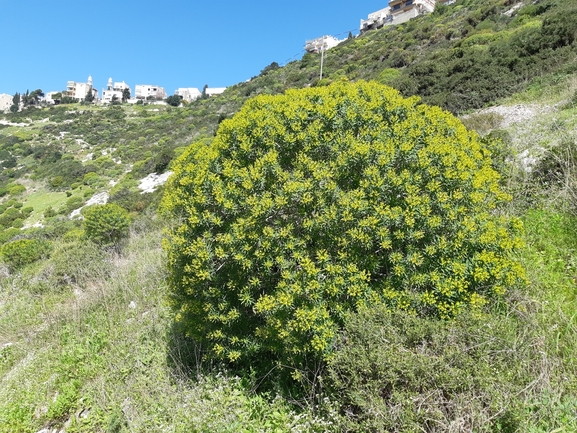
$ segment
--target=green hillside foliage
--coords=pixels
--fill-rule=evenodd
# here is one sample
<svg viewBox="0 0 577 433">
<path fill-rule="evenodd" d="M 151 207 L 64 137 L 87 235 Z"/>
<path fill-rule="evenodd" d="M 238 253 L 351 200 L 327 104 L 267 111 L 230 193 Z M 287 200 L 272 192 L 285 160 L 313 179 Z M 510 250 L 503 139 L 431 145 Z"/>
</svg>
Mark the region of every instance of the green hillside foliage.
<svg viewBox="0 0 577 433">
<path fill-rule="evenodd" d="M 277 93 L 289 88 L 325 84 L 343 77 L 353 80 L 376 80 L 399 89 L 405 96 L 420 95 L 425 103 L 437 105 L 456 113 L 480 107 L 524 89 L 536 78 L 548 74 L 570 74 L 577 70 L 576 20 L 577 6 L 572 0 L 544 0 L 535 5 L 530 4 L 505 15 L 517 2 L 500 0 L 458 0 L 453 5 L 438 7 L 435 13 L 417 18 L 401 25 L 368 32 L 356 38 L 347 40 L 324 53 L 323 80 L 319 83 L 320 55 L 306 53 L 302 59 L 235 86 L 231 91 L 240 96 L 252 96 L 262 93 Z"/>
</svg>

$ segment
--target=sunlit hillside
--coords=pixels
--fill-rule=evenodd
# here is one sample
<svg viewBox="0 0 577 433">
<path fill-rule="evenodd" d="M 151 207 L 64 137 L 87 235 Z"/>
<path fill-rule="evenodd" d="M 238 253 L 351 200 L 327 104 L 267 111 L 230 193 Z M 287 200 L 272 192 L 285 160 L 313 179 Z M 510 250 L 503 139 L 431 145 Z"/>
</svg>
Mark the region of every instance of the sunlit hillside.
<svg viewBox="0 0 577 433">
<path fill-rule="evenodd" d="M 0 432 L 328 432 L 568 432 L 577 431 L 577 233 L 577 5 L 572 1 L 459 0 L 400 26 L 389 26 L 350 39 L 325 52 L 323 80 L 319 80 L 320 56 L 311 53 L 284 66 L 269 65 L 248 82 L 239 83 L 220 95 L 180 106 L 67 104 L 51 107 L 34 107 L 0 116 Z M 377 306 L 346 315 L 329 354 L 312 374 L 280 374 L 281 366 L 265 371 L 209 357 L 209 349 L 182 331 L 171 305 L 171 271 L 162 241 L 169 229 L 180 223 L 157 211 L 176 160 L 194 142 L 209 148 L 222 122 L 233 117 L 251 97 L 284 93 L 288 89 L 324 87 L 341 81 L 374 80 L 456 114 L 467 128 L 478 132 L 499 175 L 499 185 L 512 199 L 498 208 L 499 215 L 522 220 L 524 246 L 513 253 L 526 272 L 526 283 L 512 286 L 480 307 L 446 319 Z M 90 210 L 105 202 L 110 205 L 102 215 Z"/>
</svg>

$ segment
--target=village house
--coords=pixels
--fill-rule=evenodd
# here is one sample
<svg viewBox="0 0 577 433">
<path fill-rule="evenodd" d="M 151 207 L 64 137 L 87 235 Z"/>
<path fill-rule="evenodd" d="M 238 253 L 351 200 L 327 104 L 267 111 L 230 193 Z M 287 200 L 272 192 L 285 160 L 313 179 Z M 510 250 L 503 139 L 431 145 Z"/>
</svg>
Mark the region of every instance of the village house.
<svg viewBox="0 0 577 433">
<path fill-rule="evenodd" d="M 338 45 L 341 41 L 332 36 L 326 35 L 312 40 L 307 40 L 305 43 L 305 50 L 310 53 L 318 53 L 322 51 L 325 51 Z"/>
<path fill-rule="evenodd" d="M 82 102 L 86 97 L 89 91 L 94 91 L 95 100 L 98 97 L 96 89 L 93 89 L 92 77 L 90 75 L 86 83 L 77 82 L 73 81 L 68 81 L 66 90 L 62 92 L 62 97 L 69 97 L 74 98 Z"/>
<path fill-rule="evenodd" d="M 166 90 L 162 87 L 154 85 L 138 85 L 138 83 L 135 87 L 135 98 L 139 100 L 149 100 L 153 99 L 158 100 L 163 100 L 167 98 Z"/>
<path fill-rule="evenodd" d="M 131 89 L 124 81 L 120 82 L 116 82 L 113 84 L 112 78 L 109 78 L 106 89 L 102 91 L 102 98 L 101 103 L 110 103 L 114 100 L 121 101 L 123 97 L 123 93 L 126 88 L 130 93 Z"/>
<path fill-rule="evenodd" d="M 55 100 L 54 96 L 61 95 L 61 92 L 52 91 L 50 92 L 46 92 L 44 98 L 42 98 L 42 100 L 45 104 L 49 105 L 53 105 L 57 104 L 58 97 Z M 95 97 L 96 99 L 96 94 Z"/>
<path fill-rule="evenodd" d="M 12 95 L 4 94 L 0 94 L 0 112 L 8 112 L 13 103 L 13 97 Z"/>
<path fill-rule="evenodd" d="M 226 90 L 226 87 L 211 88 L 207 87 L 204 90 L 205 95 L 210 97 L 213 96 L 221 94 Z"/>
<path fill-rule="evenodd" d="M 386 25 L 400 24 L 405 22 L 420 15 L 433 12 L 435 7 L 436 3 L 451 4 L 455 0 L 390 0 L 387 7 L 375 12 L 369 14 L 367 20 L 360 19 L 360 32 L 363 33 L 367 31 L 380 28 Z"/>
<path fill-rule="evenodd" d="M 201 97 L 202 95 L 201 91 L 197 88 L 179 88 L 175 91 L 175 95 L 179 96 L 183 99 L 182 100 L 187 102 L 191 102 Z"/>
</svg>

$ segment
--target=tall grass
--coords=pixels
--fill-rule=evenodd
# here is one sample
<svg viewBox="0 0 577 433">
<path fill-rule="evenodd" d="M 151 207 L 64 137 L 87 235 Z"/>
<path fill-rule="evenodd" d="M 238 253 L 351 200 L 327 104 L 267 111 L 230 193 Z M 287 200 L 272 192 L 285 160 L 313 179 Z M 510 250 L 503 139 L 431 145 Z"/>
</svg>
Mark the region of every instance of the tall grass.
<svg viewBox="0 0 577 433">
<path fill-rule="evenodd" d="M 271 395 L 257 395 L 244 387 L 240 379 L 221 369 L 189 370 L 175 354 L 171 315 L 165 303 L 165 274 L 159 227 L 149 226 L 134 232 L 121 254 L 105 254 L 86 244 L 88 261 L 64 251 L 76 251 L 73 244 L 64 245 L 52 259 L 20 274 L 6 276 L 0 284 L 0 432 L 32 432 L 44 427 L 65 427 L 67 432 L 168 431 L 172 432 L 255 431 L 327 431 L 331 424 L 310 413 L 296 413 L 284 400 Z M 41 289 L 42 281 L 51 283 Z"/>
</svg>

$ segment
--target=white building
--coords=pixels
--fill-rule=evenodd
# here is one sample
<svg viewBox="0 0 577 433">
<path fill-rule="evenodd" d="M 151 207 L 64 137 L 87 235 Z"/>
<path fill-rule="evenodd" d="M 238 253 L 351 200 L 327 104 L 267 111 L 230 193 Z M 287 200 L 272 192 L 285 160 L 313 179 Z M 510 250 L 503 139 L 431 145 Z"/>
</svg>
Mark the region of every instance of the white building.
<svg viewBox="0 0 577 433">
<path fill-rule="evenodd" d="M 161 100 L 166 99 L 167 95 L 165 89 L 162 87 L 154 85 L 138 85 L 138 83 L 135 87 L 135 98 L 142 100 L 152 99 Z"/>
<path fill-rule="evenodd" d="M 360 19 L 360 31 L 362 32 L 383 27 L 386 23 L 391 22 L 393 17 L 390 13 L 390 9 L 391 8 L 387 7 L 372 13 L 368 15 L 368 19 L 366 20 Z"/>
<path fill-rule="evenodd" d="M 13 104 L 13 97 L 12 95 L 4 94 L 0 94 L 0 112 L 7 112 Z"/>
<path fill-rule="evenodd" d="M 92 76 L 89 76 L 87 82 L 83 83 L 72 81 L 68 81 L 66 90 L 61 93 L 64 98 L 66 96 L 74 98 L 80 101 L 84 100 L 89 91 L 93 90 Z"/>
<path fill-rule="evenodd" d="M 180 88 L 175 91 L 175 95 L 181 96 L 183 100 L 187 102 L 191 102 L 201 97 L 202 95 L 201 91 L 197 88 Z"/>
<path fill-rule="evenodd" d="M 109 78 L 106 89 L 103 89 L 102 94 L 102 103 L 110 103 L 115 99 L 119 101 L 123 100 L 122 99 L 124 90 L 127 89 L 130 93 L 131 89 L 124 81 L 120 82 L 115 82 L 113 85 L 112 78 Z"/>
<path fill-rule="evenodd" d="M 204 93 L 209 97 L 221 94 L 226 90 L 226 87 L 211 88 L 207 87 L 204 89 Z"/>
<path fill-rule="evenodd" d="M 57 104 L 56 103 L 54 96 L 62 92 L 50 91 L 52 92 L 47 92 L 44 97 L 43 100 L 46 104 L 53 105 Z"/>
<path fill-rule="evenodd" d="M 322 51 L 325 51 L 338 45 L 341 41 L 332 36 L 326 35 L 312 40 L 307 40 L 305 44 L 305 50 L 310 53 L 318 53 Z"/>
<path fill-rule="evenodd" d="M 361 33 L 369 30 L 381 28 L 386 25 L 400 24 L 405 22 L 420 15 L 433 12 L 435 7 L 436 3 L 451 4 L 455 0 L 390 0 L 387 7 L 378 11 L 369 14 L 367 20 L 360 19 L 360 29 Z"/>
</svg>

